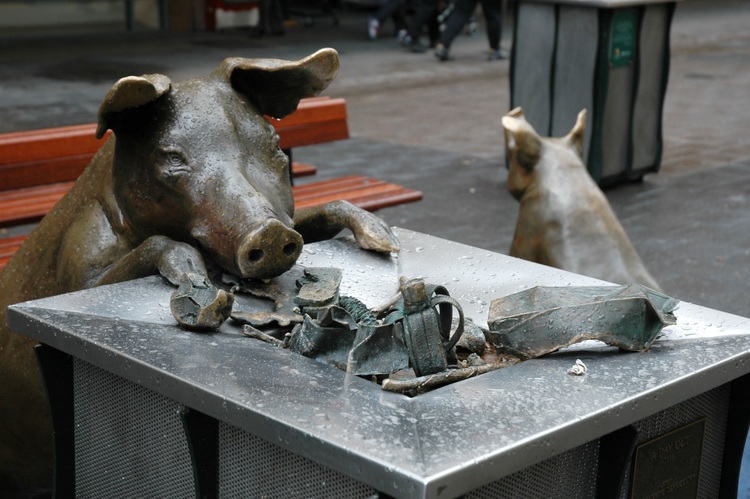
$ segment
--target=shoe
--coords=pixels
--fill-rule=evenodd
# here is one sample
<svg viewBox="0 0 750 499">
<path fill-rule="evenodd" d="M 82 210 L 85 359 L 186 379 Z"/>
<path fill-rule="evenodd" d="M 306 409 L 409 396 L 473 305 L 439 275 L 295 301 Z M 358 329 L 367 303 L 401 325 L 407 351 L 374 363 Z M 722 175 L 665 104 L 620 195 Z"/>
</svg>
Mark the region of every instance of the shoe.
<svg viewBox="0 0 750 499">
<path fill-rule="evenodd" d="M 407 47 L 411 52 L 416 53 L 425 53 L 428 49 L 428 47 L 424 45 L 420 42 L 417 40 L 415 40 L 408 43 Z"/>
<path fill-rule="evenodd" d="M 442 44 L 438 43 L 435 49 L 435 54 L 436 58 L 443 62 L 448 61 L 454 59 L 449 53 L 449 49 Z"/>
<path fill-rule="evenodd" d="M 508 53 L 500 49 L 496 50 L 494 50 L 490 49 L 487 59 L 491 61 L 494 60 L 501 60 L 506 59 L 509 57 Z"/>
<path fill-rule="evenodd" d="M 375 17 L 369 17 L 367 26 L 368 36 L 370 40 L 376 40 L 378 36 L 379 30 L 379 22 Z"/>
<path fill-rule="evenodd" d="M 396 33 L 396 37 L 399 42 L 403 43 L 405 39 L 409 37 L 408 32 L 406 29 L 401 29 Z"/>
</svg>

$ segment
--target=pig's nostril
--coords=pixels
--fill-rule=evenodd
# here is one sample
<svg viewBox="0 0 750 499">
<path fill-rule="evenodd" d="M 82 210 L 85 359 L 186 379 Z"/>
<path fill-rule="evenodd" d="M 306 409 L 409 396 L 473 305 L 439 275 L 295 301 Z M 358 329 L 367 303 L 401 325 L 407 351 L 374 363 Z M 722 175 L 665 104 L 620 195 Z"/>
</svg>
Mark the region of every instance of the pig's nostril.
<svg viewBox="0 0 750 499">
<path fill-rule="evenodd" d="M 229 263 L 235 267 L 237 275 L 248 278 L 268 278 L 280 275 L 288 270 L 293 266 L 303 247 L 302 237 L 298 233 L 282 224 L 280 221 L 271 218 L 255 226 L 251 231 L 243 236 L 233 253 L 235 261 Z"/>
<path fill-rule="evenodd" d="M 249 252 L 248 256 L 249 260 L 253 262 L 257 262 L 263 259 L 264 255 L 264 251 L 261 249 L 254 249 Z"/>
</svg>

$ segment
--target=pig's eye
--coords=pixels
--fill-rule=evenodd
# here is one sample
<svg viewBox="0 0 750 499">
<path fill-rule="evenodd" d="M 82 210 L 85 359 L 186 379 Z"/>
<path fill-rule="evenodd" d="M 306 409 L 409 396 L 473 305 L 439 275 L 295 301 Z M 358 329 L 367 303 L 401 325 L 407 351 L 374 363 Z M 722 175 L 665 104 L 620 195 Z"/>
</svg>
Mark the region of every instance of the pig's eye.
<svg viewBox="0 0 750 499">
<path fill-rule="evenodd" d="M 175 152 L 167 152 L 166 155 L 166 159 L 169 166 L 180 166 L 185 164 L 183 157 L 179 153 Z"/>
<path fill-rule="evenodd" d="M 190 167 L 188 166 L 184 156 L 179 151 L 171 150 L 161 150 L 161 171 L 165 178 L 170 181 L 174 181 L 181 175 L 190 171 Z"/>
</svg>

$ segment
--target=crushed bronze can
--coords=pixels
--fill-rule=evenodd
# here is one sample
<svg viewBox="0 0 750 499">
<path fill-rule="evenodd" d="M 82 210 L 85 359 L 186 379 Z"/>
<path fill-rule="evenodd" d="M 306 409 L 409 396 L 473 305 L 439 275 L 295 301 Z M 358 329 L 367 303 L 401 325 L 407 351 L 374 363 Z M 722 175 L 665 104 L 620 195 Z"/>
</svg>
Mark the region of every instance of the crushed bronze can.
<svg viewBox="0 0 750 499">
<path fill-rule="evenodd" d="M 401 310 L 395 312 L 396 316 L 389 319 L 401 320 L 404 340 L 409 354 L 410 363 L 417 376 L 424 376 L 448 370 L 449 361 L 455 362 L 454 348 L 463 333 L 464 325 L 463 311 L 458 303 L 451 297 L 443 286 L 427 286 L 423 280 L 418 278 L 408 279 L 401 278 L 400 289 L 403 299 Z M 458 311 L 459 318 L 456 330 L 451 334 L 452 315 L 453 307 Z"/>
</svg>

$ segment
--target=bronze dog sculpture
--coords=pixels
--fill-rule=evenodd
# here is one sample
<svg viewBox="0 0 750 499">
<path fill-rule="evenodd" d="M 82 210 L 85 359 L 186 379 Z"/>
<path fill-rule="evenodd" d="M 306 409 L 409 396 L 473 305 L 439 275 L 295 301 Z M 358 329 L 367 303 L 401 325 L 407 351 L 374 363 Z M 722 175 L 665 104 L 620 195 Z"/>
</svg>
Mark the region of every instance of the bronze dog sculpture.
<svg viewBox="0 0 750 499">
<path fill-rule="evenodd" d="M 638 283 L 659 291 L 658 285 L 645 267 L 603 193 L 590 176 L 581 158 L 585 131 L 586 111 L 581 111 L 572 130 L 563 138 L 542 138 L 525 119 L 521 108 L 516 108 L 502 118 L 509 161 L 508 189 L 520 203 L 520 211 L 511 248 L 510 255 L 542 264 L 624 285 Z"/>
<path fill-rule="evenodd" d="M 319 94 L 336 75 L 339 65 L 337 52 L 327 48 L 299 61 L 228 58 L 209 76 L 173 84 L 165 75 L 148 75 L 122 78 L 113 86 L 99 109 L 97 136 L 112 128 L 115 137 L 105 143 L 72 189 L 42 221 L 0 275 L 0 496 L 8 497 L 17 491 L 52 486 L 52 446 L 49 410 L 33 352 L 33 341 L 7 330 L 6 305 L 159 273 L 175 286 L 195 275 L 207 277 L 209 268 L 217 268 L 243 278 L 265 278 L 280 275 L 293 266 L 305 242 L 328 238 L 349 227 L 361 247 L 380 252 L 399 251 L 398 239 L 381 219 L 342 200 L 295 213 L 289 174 L 289 160 L 278 146 L 279 138 L 265 116 L 281 118 L 295 110 L 300 99 Z M 217 327 L 229 312 L 224 310 L 217 322 L 199 323 L 195 327 Z M 231 298 L 223 297 L 219 307 L 231 308 Z"/>
</svg>

